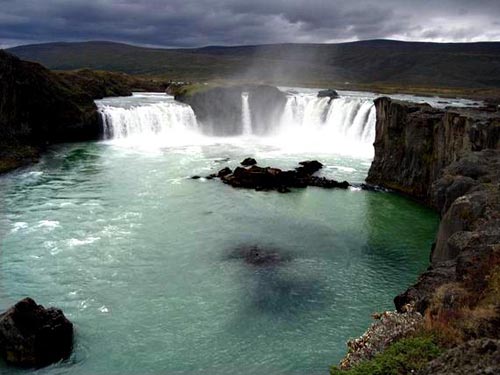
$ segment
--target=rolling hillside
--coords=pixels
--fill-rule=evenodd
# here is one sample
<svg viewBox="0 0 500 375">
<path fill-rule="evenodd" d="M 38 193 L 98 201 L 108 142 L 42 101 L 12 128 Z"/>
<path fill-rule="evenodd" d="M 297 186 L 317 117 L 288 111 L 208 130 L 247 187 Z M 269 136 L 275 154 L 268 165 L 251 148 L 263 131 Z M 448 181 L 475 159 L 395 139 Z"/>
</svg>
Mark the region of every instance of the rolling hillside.
<svg viewBox="0 0 500 375">
<path fill-rule="evenodd" d="M 454 43 L 446 44 L 373 40 L 339 44 L 286 44 L 251 46 L 221 47 L 214 46 L 195 49 L 170 49 L 146 48 L 110 42 L 53 43 L 15 47 L 8 51 L 23 59 L 39 62 L 51 69 L 66 70 L 85 68 L 116 71 L 134 74 L 163 76 L 173 79 L 203 80 L 220 78 L 235 79 L 270 80 L 278 82 L 336 82 L 356 84 L 388 84 L 429 87 L 500 88 L 500 42 L 476 43 Z"/>
</svg>

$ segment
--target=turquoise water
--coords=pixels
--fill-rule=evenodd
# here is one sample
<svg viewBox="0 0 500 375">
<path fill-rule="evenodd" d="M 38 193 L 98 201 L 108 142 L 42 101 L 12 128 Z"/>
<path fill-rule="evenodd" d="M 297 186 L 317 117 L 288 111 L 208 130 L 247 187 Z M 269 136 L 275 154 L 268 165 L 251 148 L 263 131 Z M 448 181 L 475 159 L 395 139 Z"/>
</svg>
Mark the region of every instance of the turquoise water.
<svg viewBox="0 0 500 375">
<path fill-rule="evenodd" d="M 346 351 L 345 341 L 362 333 L 371 321 L 370 313 L 393 308 L 392 298 L 415 280 L 418 273 L 425 269 L 438 220 L 432 212 L 393 194 L 308 188 L 285 194 L 232 189 L 219 181 L 190 180 L 192 174 L 204 175 L 228 165 L 234 166 L 246 156 L 254 156 L 264 165 L 294 167 L 297 162 L 311 156 L 327 164 L 323 174 L 353 182 L 362 182 L 371 161 L 334 155 L 299 155 L 276 152 L 269 146 L 244 147 L 237 144 L 217 144 L 142 150 L 106 143 L 87 143 L 54 147 L 38 165 L 0 177 L 0 309 L 6 308 L 24 296 L 33 296 L 39 304 L 60 306 L 76 327 L 75 351 L 69 360 L 35 372 L 43 375 L 76 374 L 327 374 L 329 365 L 337 363 Z M 242 244 L 276 248 L 291 260 L 272 267 L 255 267 L 231 256 L 231 251 Z M 31 370 L 17 370 L 0 364 L 0 374 L 25 374 Z"/>
</svg>

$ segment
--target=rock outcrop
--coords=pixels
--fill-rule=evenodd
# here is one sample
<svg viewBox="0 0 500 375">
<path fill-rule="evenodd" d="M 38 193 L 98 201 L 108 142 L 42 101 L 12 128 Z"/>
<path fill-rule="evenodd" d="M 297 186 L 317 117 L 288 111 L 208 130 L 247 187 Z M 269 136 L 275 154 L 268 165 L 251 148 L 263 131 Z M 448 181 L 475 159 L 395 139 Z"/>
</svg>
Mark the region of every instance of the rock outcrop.
<svg viewBox="0 0 500 375">
<path fill-rule="evenodd" d="M 261 135 L 268 133 L 275 125 L 284 108 L 286 101 L 286 94 L 282 92 L 276 87 L 264 85 L 218 86 L 191 85 L 173 88 L 168 92 L 174 95 L 176 100 L 190 105 L 195 113 L 197 118 L 203 125 L 203 131 L 208 134 L 218 136 L 231 136 L 243 134 L 243 104 L 242 95 L 246 92 L 252 127 L 252 134 Z"/>
<path fill-rule="evenodd" d="M 416 283 L 394 299 L 397 310 L 403 314 L 410 308 L 425 316 L 425 326 L 449 336 L 449 345 L 460 344 L 457 348 L 447 351 L 443 357 L 431 363 L 425 373 L 472 373 L 481 367 L 487 374 L 492 368 L 490 358 L 498 357 L 498 341 L 483 338 L 498 339 L 500 335 L 498 328 L 500 324 L 500 282 L 500 112 L 493 110 L 447 108 L 443 111 L 426 106 L 381 98 L 376 100 L 377 118 L 375 148 L 375 158 L 366 181 L 396 191 L 416 199 L 433 208 L 440 214 L 441 220 L 435 243 L 431 252 L 431 265 L 419 278 Z M 483 366 L 479 352 L 488 355 L 488 362 Z M 472 352 L 467 358 L 463 357 L 464 352 Z"/>
<path fill-rule="evenodd" d="M 444 168 L 472 152 L 488 149 L 498 149 L 500 145 L 500 112 L 491 112 L 478 109 L 466 109 L 450 108 L 445 110 L 437 109 L 425 104 L 417 104 L 393 100 L 384 97 L 375 100 L 377 114 L 375 148 L 375 156 L 367 178 L 367 182 L 395 190 L 430 205 L 432 183 L 439 178 Z"/>
<path fill-rule="evenodd" d="M 0 355 L 9 364 L 22 367 L 42 367 L 69 357 L 72 351 L 73 339 L 73 325 L 64 315 L 61 310 L 54 308 L 45 308 L 29 298 L 22 300 L 0 315 Z"/>
<path fill-rule="evenodd" d="M 88 70 L 69 72 L 52 72 L 38 64 L 21 60 L 5 52 L 0 49 L 0 173 L 30 162 L 36 159 L 40 150 L 51 143 L 94 140 L 98 139 L 102 131 L 94 99 L 110 96 L 131 95 L 133 89 L 161 90 L 163 86 L 160 82 L 135 78 L 118 73 L 96 72 Z"/>
<path fill-rule="evenodd" d="M 424 370 L 420 372 L 420 375 L 469 375 L 473 374 L 492 375 L 500 373 L 500 340 L 486 339 L 480 339 L 478 340 L 472 340 L 446 352 L 443 355 L 432 361 L 429 364 Z"/>
<path fill-rule="evenodd" d="M 351 185 L 346 181 L 339 182 L 335 180 L 312 175 L 324 166 L 316 160 L 300 162 L 298 167 L 294 170 L 290 170 L 284 171 L 278 168 L 268 167 L 259 167 L 253 158 L 249 164 L 247 158 L 240 164 L 245 165 L 249 165 L 249 167 L 238 167 L 233 171 L 227 167 L 214 174 L 206 177 L 210 179 L 216 177 L 220 178 L 222 182 L 236 188 L 243 188 L 254 189 L 258 191 L 264 191 L 275 190 L 281 193 L 286 193 L 290 192 L 289 188 L 304 188 L 308 186 L 313 186 L 325 188 L 334 188 L 347 189 Z"/>
<path fill-rule="evenodd" d="M 319 91 L 317 97 L 319 98 L 323 98 L 327 97 L 330 98 L 330 101 L 334 99 L 339 98 L 339 95 L 336 90 L 330 89 L 325 89 L 327 90 L 323 90 Z"/>
</svg>

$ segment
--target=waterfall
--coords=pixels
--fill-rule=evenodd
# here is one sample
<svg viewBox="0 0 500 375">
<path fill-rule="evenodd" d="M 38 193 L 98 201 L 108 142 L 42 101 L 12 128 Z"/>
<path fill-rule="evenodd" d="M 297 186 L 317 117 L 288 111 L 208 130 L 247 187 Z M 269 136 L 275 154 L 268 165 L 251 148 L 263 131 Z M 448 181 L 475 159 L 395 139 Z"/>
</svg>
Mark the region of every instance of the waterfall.
<svg viewBox="0 0 500 375">
<path fill-rule="evenodd" d="M 173 145 L 184 144 L 199 135 L 199 126 L 194 113 L 191 107 L 177 102 L 165 96 L 141 94 L 126 98 L 108 98 L 97 102 L 103 128 L 103 135 L 104 139 L 116 142 L 129 143 L 141 146 L 146 146 L 154 144 L 163 145 Z"/>
<path fill-rule="evenodd" d="M 251 113 L 249 103 L 249 97 L 248 93 L 244 92 L 246 93 L 242 93 L 242 123 L 243 135 L 251 135 L 252 133 Z"/>
<path fill-rule="evenodd" d="M 375 135 L 375 109 L 373 101 L 368 99 L 344 97 L 332 100 L 328 98 L 319 98 L 309 95 L 289 95 L 287 101 L 277 132 L 285 133 L 290 131 L 301 132 L 308 132 L 335 137 L 348 138 L 353 141 L 358 141 L 364 143 L 372 143 Z"/>
<path fill-rule="evenodd" d="M 373 99 L 360 96 L 342 96 L 333 100 L 329 98 L 318 98 L 315 93 L 288 93 L 283 108 L 269 113 L 253 108 L 248 93 L 244 92 L 241 97 L 241 113 L 235 117 L 237 123 L 234 127 L 239 138 L 251 136 L 255 140 L 279 146 L 292 152 L 297 151 L 334 152 L 373 156 L 373 143 L 375 136 L 375 110 Z M 137 94 L 128 98 L 108 98 L 97 102 L 103 125 L 104 138 L 116 141 L 124 141 L 146 145 L 156 143 L 171 145 L 191 144 L 195 141 L 206 143 L 221 141 L 220 137 L 213 137 L 202 131 L 208 125 L 197 121 L 194 111 L 190 106 L 177 102 L 171 97 L 155 94 Z M 213 120 L 209 126 L 223 126 Z M 213 107 L 214 113 L 222 109 Z M 225 138 L 229 141 L 234 138 Z"/>
</svg>

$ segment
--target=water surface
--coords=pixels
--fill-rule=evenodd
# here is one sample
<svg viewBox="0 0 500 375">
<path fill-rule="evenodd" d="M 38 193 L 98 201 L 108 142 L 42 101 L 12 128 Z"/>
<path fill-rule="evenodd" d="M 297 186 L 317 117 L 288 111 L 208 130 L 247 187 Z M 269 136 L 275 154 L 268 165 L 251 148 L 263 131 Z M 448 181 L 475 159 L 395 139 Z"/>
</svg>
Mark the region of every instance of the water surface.
<svg viewBox="0 0 500 375">
<path fill-rule="evenodd" d="M 280 137 L 267 139 L 252 137 L 249 123 L 243 137 L 219 139 L 193 133 L 198 125 L 187 108 L 177 106 L 170 100 L 143 95 L 135 98 L 106 100 L 118 129 L 132 129 L 132 134 L 104 142 L 63 145 L 52 148 L 39 164 L 0 177 L 0 310 L 29 295 L 42 304 L 61 307 L 76 327 L 75 351 L 69 360 L 35 372 L 42 375 L 138 374 L 327 374 L 329 365 L 337 363 L 346 352 L 346 341 L 365 332 L 373 312 L 393 308 L 392 298 L 407 287 L 426 266 L 438 219 L 432 212 L 394 194 L 349 190 L 298 189 L 288 194 L 233 189 L 217 180 L 191 180 L 192 175 L 204 176 L 228 165 L 234 168 L 245 157 L 254 156 L 261 164 L 293 169 L 300 160 L 316 158 L 325 164 L 322 175 L 352 182 L 363 182 L 370 164 L 371 104 L 359 98 L 346 99 L 337 108 L 346 114 L 332 113 L 331 120 L 314 123 L 318 109 L 333 111 L 322 102 L 309 98 L 289 99 L 291 125 L 299 132 L 282 132 Z M 276 251 L 287 261 L 268 267 L 255 267 L 234 256 L 234 249 L 248 245 Z M 356 147 L 326 149 L 315 144 L 328 145 L 328 134 L 339 145 L 351 145 L 359 137 Z M 33 371 L 12 369 L 0 363 L 0 374 L 25 374 Z M 310 125 L 309 144 L 299 143 Z"/>
</svg>

